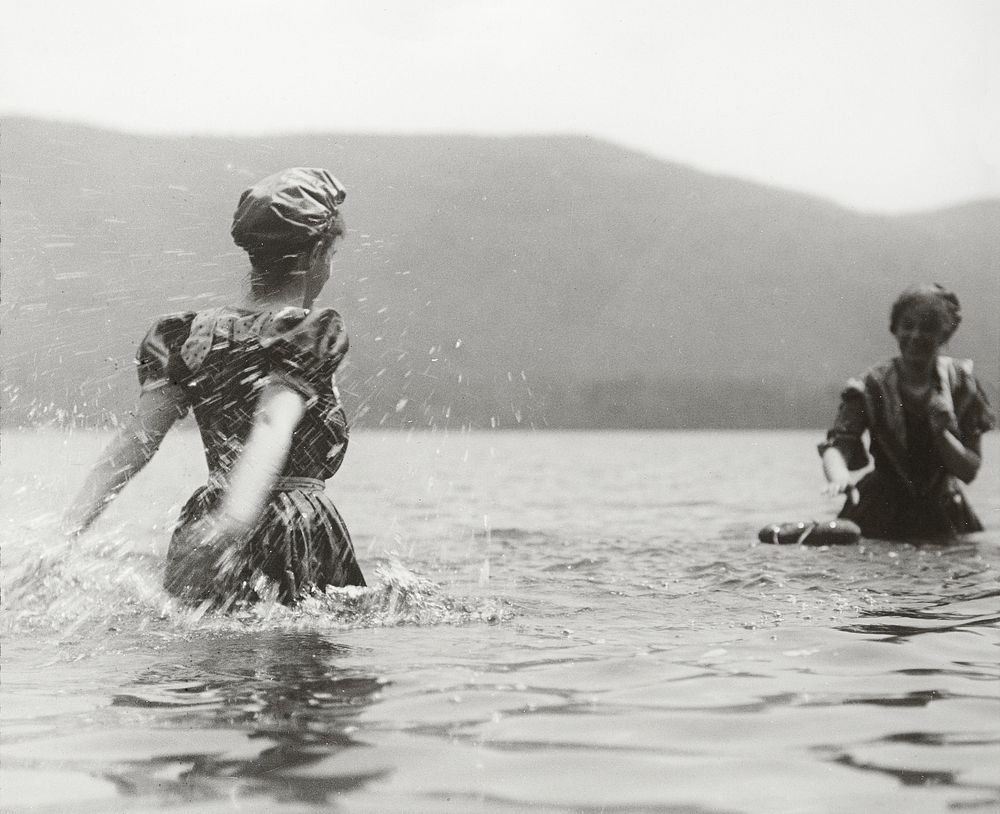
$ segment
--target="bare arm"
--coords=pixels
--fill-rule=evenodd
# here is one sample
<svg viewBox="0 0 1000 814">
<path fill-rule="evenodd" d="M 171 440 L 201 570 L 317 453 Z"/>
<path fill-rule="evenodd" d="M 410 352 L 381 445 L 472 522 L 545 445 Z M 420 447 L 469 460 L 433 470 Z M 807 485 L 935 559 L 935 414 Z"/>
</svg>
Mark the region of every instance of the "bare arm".
<svg viewBox="0 0 1000 814">
<path fill-rule="evenodd" d="M 851 502 L 857 503 L 857 491 L 853 483 L 846 460 L 840 450 L 832 445 L 823 451 L 822 458 L 823 471 L 827 481 L 827 486 L 824 490 L 825 494 L 832 496 L 845 494 Z"/>
<path fill-rule="evenodd" d="M 868 428 L 868 421 L 864 395 L 865 383 L 852 379 L 843 390 L 833 426 L 827 434 L 826 441 L 819 446 L 823 470 L 827 483 L 823 490 L 824 494 L 833 497 L 843 494 L 853 503 L 857 503 L 859 495 L 850 472 L 864 468 L 871 462 L 863 440 Z"/>
<path fill-rule="evenodd" d="M 215 532 L 224 537 L 240 534 L 253 526 L 265 505 L 269 494 L 286 461 L 294 430 L 305 412 L 305 401 L 299 393 L 281 384 L 271 384 L 266 386 L 261 394 L 252 430 L 232 473 L 228 490 L 216 517 Z"/>
<path fill-rule="evenodd" d="M 267 384 L 259 398 L 252 428 L 232 470 L 221 502 L 214 511 L 183 527 L 182 553 L 167 562 L 166 587 L 171 594 L 182 595 L 192 590 L 199 595 L 208 593 L 219 597 L 233 597 L 246 562 L 246 552 L 243 543 L 258 521 L 267 503 L 271 491 L 286 462 L 294 431 L 305 410 L 305 401 L 298 392 L 282 384 Z"/>
<path fill-rule="evenodd" d="M 120 428 L 112 442 L 106 447 L 64 516 L 63 525 L 65 532 L 70 535 L 78 534 L 87 529 L 121 490 L 152 458 L 166 434 L 178 418 L 182 417 L 186 409 L 182 390 L 173 384 L 141 393 L 136 411 L 132 418 Z"/>
<path fill-rule="evenodd" d="M 965 446 L 949 428 L 934 432 L 934 444 L 946 469 L 965 483 L 970 483 L 977 475 L 981 462 L 981 455 L 978 441 L 973 444 L 973 448 Z"/>
</svg>

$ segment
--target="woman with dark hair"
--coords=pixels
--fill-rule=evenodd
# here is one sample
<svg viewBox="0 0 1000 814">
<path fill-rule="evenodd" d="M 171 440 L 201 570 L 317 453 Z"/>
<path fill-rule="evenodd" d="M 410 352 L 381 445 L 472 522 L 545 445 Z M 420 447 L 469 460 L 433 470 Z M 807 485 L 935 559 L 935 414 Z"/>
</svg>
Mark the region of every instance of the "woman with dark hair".
<svg viewBox="0 0 1000 814">
<path fill-rule="evenodd" d="M 171 314 L 157 319 L 138 348 L 137 361 L 141 389 L 138 408 L 101 457 L 65 516 L 68 533 L 82 533 L 135 474 L 152 458 L 170 427 L 190 409 L 195 413 L 208 465 L 208 483 L 193 494 L 183 509 L 168 551 L 165 588 L 180 598 L 226 605 L 241 599 L 276 598 L 291 604 L 316 588 L 365 584 L 346 526 L 323 488 L 342 463 L 348 442 L 348 425 L 333 378 L 349 347 L 340 315 L 331 308 L 311 309 L 329 275 L 336 242 L 345 232 L 339 208 L 347 193 L 325 169 L 293 168 L 265 178 L 242 194 L 231 229 L 235 243 L 247 251 L 252 265 L 250 290 L 242 302 L 212 309 Z"/>
<path fill-rule="evenodd" d="M 941 355 L 941 350 L 960 325 L 961 313 L 958 297 L 938 284 L 909 287 L 898 298 L 891 308 L 890 329 L 899 346 L 899 356 L 870 369 L 861 380 L 851 380 L 843 392 L 836 422 L 819 448 L 829 495 L 847 495 L 840 517 L 857 523 L 865 537 L 888 539 L 944 538 L 983 529 L 958 483 L 973 481 L 981 463 L 980 436 L 996 424 L 986 397 L 972 370 L 972 362 Z M 875 467 L 855 484 L 850 473 L 865 468 L 872 461 Z M 867 431 L 870 447 L 866 450 L 862 435 Z"/>
</svg>

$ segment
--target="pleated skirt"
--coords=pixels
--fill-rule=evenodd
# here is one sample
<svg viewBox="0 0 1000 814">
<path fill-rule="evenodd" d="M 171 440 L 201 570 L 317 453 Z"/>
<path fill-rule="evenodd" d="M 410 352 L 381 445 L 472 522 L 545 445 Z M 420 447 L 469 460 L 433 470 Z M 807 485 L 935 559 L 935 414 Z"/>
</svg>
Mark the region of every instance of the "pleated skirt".
<svg viewBox="0 0 1000 814">
<path fill-rule="evenodd" d="M 286 604 L 293 604 L 313 590 L 322 590 L 327 587 L 362 586 L 366 583 L 357 561 L 348 528 L 318 479 L 285 478 L 276 486 L 258 523 L 252 532 L 225 549 L 205 544 L 203 519 L 219 505 L 224 495 L 224 489 L 210 486 L 200 487 L 185 504 L 169 545 L 164 585 L 170 594 L 196 602 L 211 601 L 217 604 L 275 598 Z"/>
</svg>

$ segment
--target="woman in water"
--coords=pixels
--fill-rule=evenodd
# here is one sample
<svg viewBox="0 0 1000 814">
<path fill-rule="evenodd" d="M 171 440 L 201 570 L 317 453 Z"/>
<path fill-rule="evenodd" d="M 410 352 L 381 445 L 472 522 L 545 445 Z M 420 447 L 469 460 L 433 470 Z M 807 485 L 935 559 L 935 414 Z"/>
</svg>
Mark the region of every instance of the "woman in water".
<svg viewBox="0 0 1000 814">
<path fill-rule="evenodd" d="M 845 494 L 847 498 L 839 516 L 857 523 L 865 537 L 886 539 L 943 538 L 983 529 L 958 483 L 973 481 L 981 463 L 980 436 L 994 426 L 995 420 L 983 390 L 972 373 L 972 362 L 940 354 L 961 321 L 959 298 L 939 285 L 917 285 L 904 291 L 892 306 L 889 327 L 899 346 L 899 356 L 868 371 L 862 381 L 852 380 L 844 391 L 836 420 L 820 450 L 829 495 Z M 868 466 L 870 453 L 875 467 L 855 484 L 849 472 Z M 869 433 L 869 451 L 862 442 L 864 431 Z"/>
<path fill-rule="evenodd" d="M 333 377 L 349 347 L 340 314 L 329 308 L 311 309 L 329 275 L 336 242 L 346 231 L 339 208 L 347 193 L 325 169 L 294 168 L 269 176 L 245 191 L 239 201 L 231 231 L 234 241 L 250 255 L 250 289 L 240 303 L 200 311 L 171 314 L 157 319 L 138 348 L 137 361 L 141 390 L 137 410 L 99 459 L 66 515 L 67 532 L 76 535 L 88 527 L 121 489 L 153 457 L 167 431 L 191 408 L 198 424 L 208 466 L 208 481 L 186 503 L 168 549 L 165 588 L 178 597 L 221 604 L 270 596 L 291 604 L 315 588 L 365 584 L 346 526 L 323 488 L 340 466 L 348 443 L 348 427 Z"/>
</svg>

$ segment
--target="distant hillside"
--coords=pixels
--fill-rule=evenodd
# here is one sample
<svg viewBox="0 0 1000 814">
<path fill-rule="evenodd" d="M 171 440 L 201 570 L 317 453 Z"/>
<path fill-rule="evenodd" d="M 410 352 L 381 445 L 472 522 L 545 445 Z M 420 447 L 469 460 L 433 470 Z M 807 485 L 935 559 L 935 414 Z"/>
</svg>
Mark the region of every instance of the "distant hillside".
<svg viewBox="0 0 1000 814">
<path fill-rule="evenodd" d="M 815 198 L 703 173 L 584 137 L 485 138 L 434 136 L 306 135 L 277 138 L 146 138 L 44 121 L 5 120 L 0 145 L 5 423 L 62 410 L 92 421 L 128 409 L 134 398 L 133 350 L 155 314 L 223 302 L 245 282 L 246 261 L 227 234 L 238 195 L 251 181 L 288 165 L 329 167 L 349 188 L 345 211 L 350 232 L 323 300 L 342 311 L 352 336 L 352 350 L 341 382 L 356 423 L 395 426 L 571 426 L 722 427 L 824 426 L 842 380 L 892 352 L 887 311 L 894 294 L 912 281 L 937 280 L 956 288 L 965 306 L 965 323 L 953 343 L 953 353 L 972 357 L 992 386 L 1000 379 L 1000 200 L 914 216 L 880 217 L 855 213 Z"/>
</svg>

